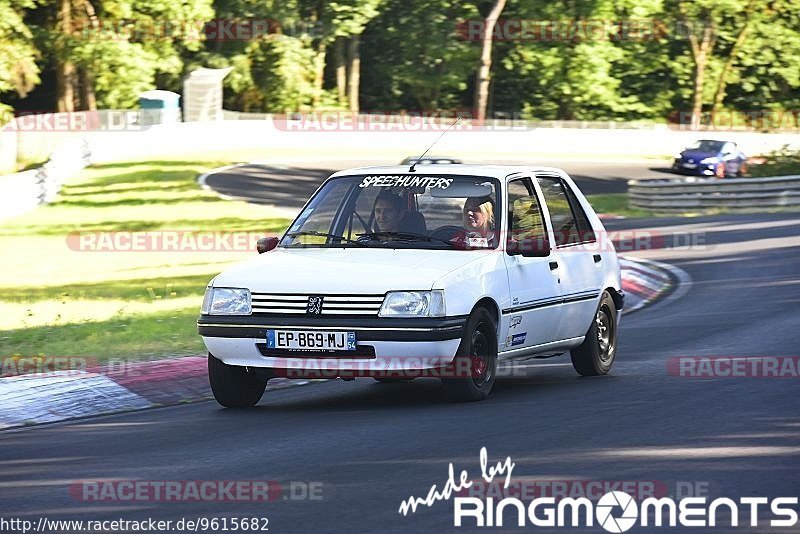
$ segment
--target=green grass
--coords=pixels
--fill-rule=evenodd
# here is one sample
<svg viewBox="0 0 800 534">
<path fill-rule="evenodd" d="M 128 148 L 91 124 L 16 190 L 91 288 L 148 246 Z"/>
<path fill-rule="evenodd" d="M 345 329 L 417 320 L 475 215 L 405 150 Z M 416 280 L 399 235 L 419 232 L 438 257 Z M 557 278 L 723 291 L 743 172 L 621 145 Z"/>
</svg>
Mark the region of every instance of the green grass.
<svg viewBox="0 0 800 534">
<path fill-rule="evenodd" d="M 254 255 L 256 251 L 96 251 L 76 250 L 77 237 L 69 238 L 71 233 L 104 232 L 134 232 L 170 230 L 197 232 L 246 232 L 254 235 L 276 234 L 290 222 L 274 215 L 270 208 L 220 198 L 196 185 L 196 177 L 207 169 L 224 164 L 180 161 L 162 161 L 106 165 L 89 168 L 65 185 L 57 202 L 0 224 L 0 253 L 4 259 L 0 284 L 0 358 L 14 355 L 79 356 L 102 360 L 110 357 L 151 358 L 203 353 L 203 345 L 196 332 L 195 321 L 206 282 L 233 263 Z"/>
<path fill-rule="evenodd" d="M 628 200 L 628 195 L 625 193 L 615 193 L 613 194 L 603 194 L 587 195 L 588 200 L 596 212 L 600 214 L 616 215 L 628 217 L 643 217 L 652 215 L 648 211 L 629 207 Z"/>
</svg>

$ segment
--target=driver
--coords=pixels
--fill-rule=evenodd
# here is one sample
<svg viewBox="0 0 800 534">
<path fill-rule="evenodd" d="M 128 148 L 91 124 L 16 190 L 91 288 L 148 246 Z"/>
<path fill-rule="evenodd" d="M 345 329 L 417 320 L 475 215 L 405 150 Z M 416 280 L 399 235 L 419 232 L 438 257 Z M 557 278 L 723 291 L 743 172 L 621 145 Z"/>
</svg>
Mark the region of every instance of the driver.
<svg viewBox="0 0 800 534">
<path fill-rule="evenodd" d="M 400 224 L 406 212 L 405 203 L 404 199 L 397 195 L 387 192 L 381 192 L 377 197 L 374 206 L 374 212 L 375 224 L 378 232 L 398 232 L 400 228 Z"/>
</svg>

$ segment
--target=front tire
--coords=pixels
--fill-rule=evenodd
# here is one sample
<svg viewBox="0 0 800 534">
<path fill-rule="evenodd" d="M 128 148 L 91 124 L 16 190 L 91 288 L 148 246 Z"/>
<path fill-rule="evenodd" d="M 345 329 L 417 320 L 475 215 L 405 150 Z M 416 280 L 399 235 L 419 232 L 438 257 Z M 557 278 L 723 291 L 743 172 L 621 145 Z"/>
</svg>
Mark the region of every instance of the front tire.
<svg viewBox="0 0 800 534">
<path fill-rule="evenodd" d="M 747 163 L 745 162 L 741 162 L 737 171 L 737 177 L 743 177 L 747 174 L 748 170 Z"/>
<path fill-rule="evenodd" d="M 494 316 L 484 308 L 476 308 L 469 316 L 460 345 L 453 363 L 447 369 L 453 376 L 441 379 L 445 393 L 450 400 L 460 402 L 478 401 L 487 398 L 491 392 L 495 383 L 497 363 L 497 325 Z"/>
<path fill-rule="evenodd" d="M 607 374 L 613 364 L 616 355 L 617 335 L 617 312 L 614 302 L 608 292 L 604 292 L 594 318 L 582 344 L 571 351 L 571 357 L 574 369 L 582 376 L 594 376 Z"/>
<path fill-rule="evenodd" d="M 208 359 L 208 371 L 210 384 L 214 397 L 220 405 L 229 408 L 242 408 L 251 407 L 258 403 L 264 393 L 268 379 L 263 377 L 259 377 L 255 372 L 245 367 L 229 365 L 209 354 Z"/>
</svg>

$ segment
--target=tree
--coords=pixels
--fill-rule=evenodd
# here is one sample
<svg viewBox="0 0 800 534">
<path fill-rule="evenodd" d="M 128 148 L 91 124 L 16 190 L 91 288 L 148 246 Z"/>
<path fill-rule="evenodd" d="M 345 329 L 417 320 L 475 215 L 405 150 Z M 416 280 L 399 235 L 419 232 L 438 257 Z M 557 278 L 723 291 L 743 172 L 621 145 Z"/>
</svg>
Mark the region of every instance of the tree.
<svg viewBox="0 0 800 534">
<path fill-rule="evenodd" d="M 202 66 L 217 68 L 233 66 L 233 70 L 224 80 L 224 105 L 229 109 L 251 112 L 283 112 L 308 109 L 323 99 L 322 93 L 316 93 L 315 77 L 318 71 L 318 57 L 313 46 L 318 34 L 318 22 L 311 19 L 311 3 L 303 0 L 215 0 L 215 19 L 269 21 L 269 33 L 262 35 L 257 35 L 252 39 L 216 41 L 207 41 L 202 51 L 189 55 L 187 68 Z"/>
<path fill-rule="evenodd" d="M 531 0 L 524 3 L 511 3 L 506 10 L 505 19 L 528 21 L 532 24 L 526 39 L 513 39 L 496 43 L 497 55 L 495 79 L 491 96 L 494 108 L 512 112 L 522 112 L 525 117 L 539 119 L 580 120 L 651 117 L 670 108 L 669 84 L 665 87 L 663 74 L 669 70 L 663 38 L 647 35 L 648 27 L 640 30 L 641 35 L 625 36 L 621 23 L 630 20 L 648 21 L 657 18 L 662 4 L 657 0 L 630 1 L 592 0 L 578 3 L 568 0 Z"/>
<path fill-rule="evenodd" d="M 465 39 L 458 31 L 460 21 L 473 20 L 480 16 L 474 4 L 457 0 L 388 0 L 377 17 L 367 25 L 361 39 L 365 66 L 362 98 L 365 108 L 377 110 L 431 110 L 471 108 L 472 100 L 468 94 L 469 80 L 473 79 L 479 51 L 476 43 Z"/>
<path fill-rule="evenodd" d="M 485 121 L 489 94 L 489 90 L 491 67 L 493 30 L 506 4 L 506 0 L 495 0 L 493 5 L 487 16 L 484 20 L 483 28 L 483 32 L 481 36 L 481 53 L 476 75 L 475 92 L 475 119 L 479 122 Z"/>
<path fill-rule="evenodd" d="M 700 126 L 704 105 L 708 100 L 712 100 L 712 111 L 717 111 L 722 107 L 730 77 L 750 34 L 753 25 L 758 23 L 769 24 L 772 18 L 768 13 L 776 10 L 771 6 L 784 4 L 780 1 L 758 0 L 749 0 L 745 2 L 738 0 L 695 0 L 691 2 L 679 0 L 676 6 L 678 19 L 686 31 L 694 66 L 691 112 L 692 117 L 691 126 L 694 130 Z M 707 83 L 707 71 L 712 66 L 720 70 L 713 87 Z M 797 6 L 789 0 L 783 9 L 796 14 Z M 705 94 L 710 88 L 714 88 L 712 97 L 707 99 Z M 700 21 L 699 27 L 692 21 Z"/>
<path fill-rule="evenodd" d="M 739 52 L 747 40 L 749 32 L 754 21 L 755 10 L 758 4 L 764 4 L 755 0 L 749 0 L 743 14 L 743 19 L 739 27 L 735 32 L 735 38 L 731 47 L 727 54 L 727 58 L 719 76 L 714 96 L 713 103 L 712 113 L 716 113 L 722 106 L 728 80 L 735 63 L 738 59 Z M 762 8 L 767 7 L 762 5 Z"/>
<path fill-rule="evenodd" d="M 720 76 L 714 98 L 714 111 L 718 111 L 724 107 L 741 110 L 796 109 L 800 102 L 800 71 L 797 67 L 797 58 L 800 54 L 800 21 L 795 0 L 756 1 L 745 25 L 739 22 L 739 33 L 730 35 L 725 41 L 728 47 L 722 52 L 728 56 Z"/>
<path fill-rule="evenodd" d="M 36 63 L 37 51 L 34 46 L 32 33 L 30 29 L 25 23 L 21 14 L 23 9 L 29 9 L 33 7 L 32 0 L 0 0 L 0 94 L 11 92 L 23 98 L 39 81 L 39 69 Z M 0 102 L 0 112 L 6 111 L 9 107 Z"/>
<path fill-rule="evenodd" d="M 335 45 L 334 62 L 336 71 L 337 91 L 341 104 L 347 104 L 350 110 L 357 113 L 360 109 L 360 87 L 361 65 L 360 38 L 367 24 L 379 14 L 379 9 L 385 0 L 341 0 L 325 2 L 325 8 L 328 14 L 322 18 L 330 25 L 328 37 Z"/>
<path fill-rule="evenodd" d="M 183 73 L 183 57 L 188 51 L 200 49 L 202 39 L 202 24 L 213 17 L 210 0 L 181 0 L 174 2 L 159 0 L 120 0 L 100 3 L 96 0 L 43 0 L 34 17 L 43 30 L 39 47 L 54 58 L 57 87 L 57 110 L 71 111 L 77 108 L 93 109 L 98 105 L 105 107 L 133 107 L 140 92 L 156 86 L 156 76 L 175 79 Z"/>
</svg>

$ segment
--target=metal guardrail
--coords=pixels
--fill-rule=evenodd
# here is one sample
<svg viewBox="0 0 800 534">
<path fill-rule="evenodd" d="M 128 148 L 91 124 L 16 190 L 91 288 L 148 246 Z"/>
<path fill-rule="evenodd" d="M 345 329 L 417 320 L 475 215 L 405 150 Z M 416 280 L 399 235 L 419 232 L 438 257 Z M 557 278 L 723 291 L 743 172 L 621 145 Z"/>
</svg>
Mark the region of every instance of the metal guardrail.
<svg viewBox="0 0 800 534">
<path fill-rule="evenodd" d="M 679 211 L 708 211 L 716 209 L 762 209 L 800 206 L 800 175 L 745 179 L 629 180 L 629 203 L 632 207 L 660 212 Z"/>
</svg>

